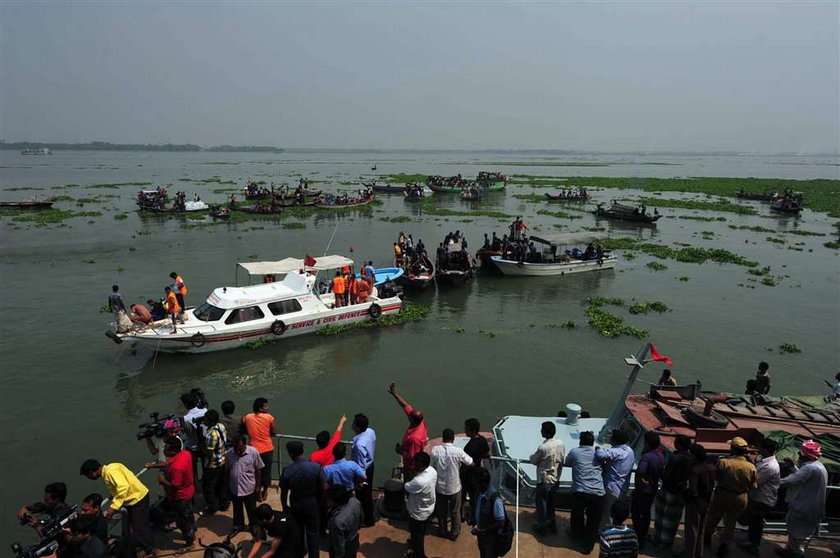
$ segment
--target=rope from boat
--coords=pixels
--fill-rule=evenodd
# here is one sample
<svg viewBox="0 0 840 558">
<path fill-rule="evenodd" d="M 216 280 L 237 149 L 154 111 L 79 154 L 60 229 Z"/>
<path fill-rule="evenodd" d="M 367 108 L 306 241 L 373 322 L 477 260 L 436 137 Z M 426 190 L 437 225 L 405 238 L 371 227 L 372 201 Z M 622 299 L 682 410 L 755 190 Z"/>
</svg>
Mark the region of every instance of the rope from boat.
<svg viewBox="0 0 840 558">
<path fill-rule="evenodd" d="M 336 233 L 340 223 L 340 222 L 341 221 L 337 222 L 335 228 L 327 245 L 325 249 L 324 253 L 322 257 L 327 255 L 328 252 Z"/>
</svg>

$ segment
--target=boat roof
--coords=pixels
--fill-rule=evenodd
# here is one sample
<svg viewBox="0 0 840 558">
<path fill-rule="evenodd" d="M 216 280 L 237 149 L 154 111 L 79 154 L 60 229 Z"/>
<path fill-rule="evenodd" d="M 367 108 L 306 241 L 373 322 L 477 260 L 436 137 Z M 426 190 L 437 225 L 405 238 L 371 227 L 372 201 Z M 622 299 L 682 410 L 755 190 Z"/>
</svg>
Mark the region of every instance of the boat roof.
<svg viewBox="0 0 840 558">
<path fill-rule="evenodd" d="M 584 244 L 595 242 L 606 239 L 607 235 L 588 232 L 576 232 L 571 233 L 532 235 L 528 238 L 533 241 L 551 245 L 561 245 Z"/>
<path fill-rule="evenodd" d="M 307 266 L 304 263 L 304 259 L 288 258 L 276 261 L 248 262 L 239 263 L 238 266 L 245 270 L 249 275 L 284 274 L 295 272 L 301 269 L 314 270 L 323 270 L 336 269 L 347 266 L 353 265 L 353 260 L 339 255 L 321 256 L 315 260 L 316 264 Z"/>
<path fill-rule="evenodd" d="M 306 284 L 306 276 L 296 273 L 288 273 L 281 282 L 259 284 L 245 287 L 218 287 L 208 297 L 207 302 L 217 307 L 225 310 L 250 306 L 284 299 L 299 295 L 306 294 L 310 292 Z"/>
</svg>

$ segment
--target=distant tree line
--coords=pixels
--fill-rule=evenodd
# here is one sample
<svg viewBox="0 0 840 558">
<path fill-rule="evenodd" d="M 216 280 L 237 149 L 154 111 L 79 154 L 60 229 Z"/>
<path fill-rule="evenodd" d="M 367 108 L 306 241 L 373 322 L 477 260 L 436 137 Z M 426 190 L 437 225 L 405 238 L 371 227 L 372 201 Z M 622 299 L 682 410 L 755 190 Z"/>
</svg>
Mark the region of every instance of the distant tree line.
<svg viewBox="0 0 840 558">
<path fill-rule="evenodd" d="M 223 145 L 206 148 L 193 144 L 122 144 L 106 142 L 66 143 L 18 142 L 7 143 L 0 140 L 0 149 L 14 150 L 47 148 L 51 150 L 83 150 L 106 151 L 144 151 L 167 152 L 197 152 L 201 151 L 220 152 L 256 152 L 283 153 L 283 149 L 270 146 L 241 146 Z"/>
</svg>

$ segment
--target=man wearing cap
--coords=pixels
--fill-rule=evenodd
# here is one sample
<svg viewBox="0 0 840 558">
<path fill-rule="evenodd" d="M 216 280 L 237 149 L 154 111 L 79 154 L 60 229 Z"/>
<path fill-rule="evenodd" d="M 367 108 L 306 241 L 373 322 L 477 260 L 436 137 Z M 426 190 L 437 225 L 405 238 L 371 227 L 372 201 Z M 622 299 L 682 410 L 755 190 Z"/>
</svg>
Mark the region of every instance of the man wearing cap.
<svg viewBox="0 0 840 558">
<path fill-rule="evenodd" d="M 757 475 L 757 487 L 749 491 L 748 507 L 739 519 L 739 523 L 748 527 L 748 542 L 738 545 L 744 550 L 753 555 L 758 555 L 763 533 L 764 522 L 766 518 L 776 505 L 780 481 L 780 467 L 775 455 L 778 448 L 777 442 L 769 438 L 763 438 L 759 445 L 759 456 L 756 461 Z"/>
<path fill-rule="evenodd" d="M 804 556 L 805 546 L 817 529 L 825 510 L 828 475 L 825 467 L 819 460 L 821 456 L 821 445 L 813 440 L 805 440 L 800 447 L 798 465 L 795 472 L 781 480 L 781 486 L 787 487 L 786 499 L 788 503 L 788 512 L 786 518 L 788 533 L 788 543 L 784 549 L 776 548 L 777 554 L 789 558 L 800 558 Z"/>
<path fill-rule="evenodd" d="M 389 386 L 388 391 L 395 399 L 402 408 L 408 419 L 409 425 L 400 443 L 396 444 L 396 452 L 402 455 L 403 463 L 403 478 L 404 482 L 410 481 L 416 473 L 415 469 L 414 456 L 423 450 L 428 440 L 428 434 L 423 412 L 415 409 L 401 396 L 396 391 L 396 382 L 391 382 Z"/>
<path fill-rule="evenodd" d="M 728 554 L 729 545 L 733 540 L 736 520 L 746 507 L 748 502 L 748 491 L 756 487 L 757 469 L 746 457 L 748 445 L 742 437 L 736 437 L 729 441 L 730 447 L 730 456 L 721 458 L 718 463 L 716 473 L 716 486 L 709 507 L 705 525 L 704 543 L 708 548 L 711 544 L 711 536 L 720 520 L 724 519 L 724 528 L 717 556 L 722 557 Z"/>
</svg>

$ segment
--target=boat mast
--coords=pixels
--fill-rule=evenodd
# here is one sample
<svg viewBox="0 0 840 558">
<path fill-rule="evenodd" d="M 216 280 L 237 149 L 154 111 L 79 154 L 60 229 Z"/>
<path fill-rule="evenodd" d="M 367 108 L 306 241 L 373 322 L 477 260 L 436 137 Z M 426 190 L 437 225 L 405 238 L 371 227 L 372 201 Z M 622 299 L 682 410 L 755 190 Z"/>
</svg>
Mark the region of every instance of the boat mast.
<svg viewBox="0 0 840 558">
<path fill-rule="evenodd" d="M 605 443 L 613 429 L 619 425 L 626 411 L 625 401 L 631 392 L 636 379 L 639 373 L 643 368 L 650 349 L 650 342 L 647 342 L 636 356 L 627 356 L 624 360 L 627 365 L 633 366 L 622 393 L 610 416 L 598 435 L 598 443 Z"/>
</svg>

